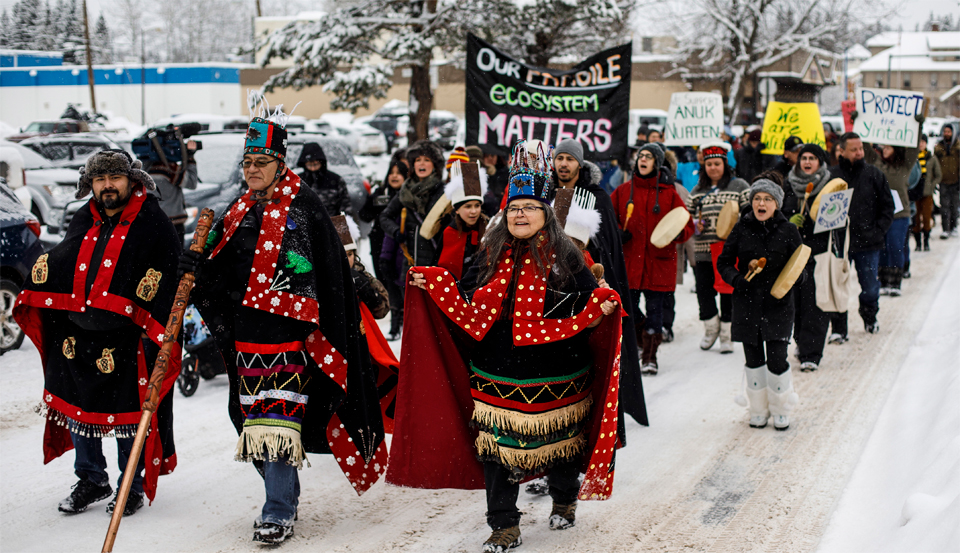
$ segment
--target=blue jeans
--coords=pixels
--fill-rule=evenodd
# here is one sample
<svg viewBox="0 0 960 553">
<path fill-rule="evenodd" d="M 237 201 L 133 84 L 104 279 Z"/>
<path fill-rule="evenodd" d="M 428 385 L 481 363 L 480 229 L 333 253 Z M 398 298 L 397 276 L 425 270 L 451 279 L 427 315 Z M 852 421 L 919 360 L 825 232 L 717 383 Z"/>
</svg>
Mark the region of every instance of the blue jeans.
<svg viewBox="0 0 960 553">
<path fill-rule="evenodd" d="M 859 283 L 861 287 L 861 292 L 859 296 L 859 312 L 865 324 L 872 324 L 876 321 L 876 317 L 879 310 L 879 297 L 880 283 L 878 277 L 880 250 L 849 252 L 850 259 L 855 266 Z"/>
<path fill-rule="evenodd" d="M 286 464 L 285 458 L 275 462 L 263 462 L 263 472 L 266 495 L 266 501 L 262 510 L 261 517 L 262 523 L 273 523 L 288 526 L 293 525 L 295 519 L 300 491 L 298 472 L 297 466 Z"/>
<path fill-rule="evenodd" d="M 106 470 L 107 462 L 103 455 L 101 438 L 87 437 L 71 432 L 71 437 L 76 454 L 75 463 L 75 474 L 81 479 L 86 479 L 100 486 L 109 485 L 109 478 Z M 117 481 L 117 489 L 122 484 L 123 472 L 127 465 L 129 456 L 135 438 L 117 438 L 118 450 L 118 461 L 121 473 Z M 130 493 L 143 494 L 143 480 L 144 462 L 143 451 L 137 467 L 137 473 L 134 477 Z"/>
<path fill-rule="evenodd" d="M 896 218 L 892 223 L 885 236 L 885 246 L 880 255 L 879 266 L 884 267 L 890 267 L 903 268 L 906 260 L 904 251 L 910 222 L 910 218 Z"/>
<path fill-rule="evenodd" d="M 644 290 L 631 290 L 631 294 L 637 303 L 636 309 L 638 314 L 642 314 L 644 310 L 640 308 L 640 299 L 642 294 L 645 301 L 646 312 L 645 325 L 647 332 L 652 334 L 662 332 L 664 317 L 664 303 L 667 297 L 671 293 L 658 291 Z"/>
</svg>

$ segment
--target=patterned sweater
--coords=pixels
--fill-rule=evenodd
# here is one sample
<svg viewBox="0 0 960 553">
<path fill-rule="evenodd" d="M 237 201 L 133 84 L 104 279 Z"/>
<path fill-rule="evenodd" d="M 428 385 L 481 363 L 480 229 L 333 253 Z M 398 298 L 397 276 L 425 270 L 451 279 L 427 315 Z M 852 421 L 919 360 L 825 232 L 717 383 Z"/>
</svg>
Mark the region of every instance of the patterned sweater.
<svg viewBox="0 0 960 553">
<path fill-rule="evenodd" d="M 746 192 L 749 188 L 747 182 L 739 178 L 733 178 L 724 189 L 717 188 L 710 185 L 698 184 L 692 191 L 687 203 L 688 208 L 695 222 L 699 218 L 703 223 L 703 230 L 694 237 L 695 261 L 701 261 L 712 262 L 710 245 L 719 241 L 716 232 L 717 219 L 724 204 L 730 201 L 739 201 L 741 210 L 749 203 Z"/>
</svg>

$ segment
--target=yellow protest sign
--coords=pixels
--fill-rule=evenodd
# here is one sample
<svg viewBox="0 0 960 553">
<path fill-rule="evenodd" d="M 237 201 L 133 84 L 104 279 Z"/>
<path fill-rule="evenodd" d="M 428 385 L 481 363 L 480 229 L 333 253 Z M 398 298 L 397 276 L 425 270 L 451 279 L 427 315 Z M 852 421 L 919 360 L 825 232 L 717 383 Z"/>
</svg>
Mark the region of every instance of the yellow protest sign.
<svg viewBox="0 0 960 553">
<path fill-rule="evenodd" d="M 818 106 L 814 103 L 795 103 L 769 102 L 764 118 L 761 140 L 765 146 L 763 154 L 783 155 L 784 142 L 791 136 L 799 136 L 805 143 L 815 143 L 826 149 L 823 129 Z"/>
</svg>

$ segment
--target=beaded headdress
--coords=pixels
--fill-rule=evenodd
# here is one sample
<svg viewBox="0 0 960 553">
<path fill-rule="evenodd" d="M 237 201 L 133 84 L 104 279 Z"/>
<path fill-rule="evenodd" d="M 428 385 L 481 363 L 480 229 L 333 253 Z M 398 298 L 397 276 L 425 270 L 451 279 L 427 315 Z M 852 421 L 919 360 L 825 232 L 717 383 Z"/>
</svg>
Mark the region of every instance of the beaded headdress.
<svg viewBox="0 0 960 553">
<path fill-rule="evenodd" d="M 515 145 L 511 159 L 509 181 L 507 192 L 507 203 L 516 199 L 533 199 L 549 204 L 551 172 L 552 147 L 549 153 L 545 151 L 542 143 L 538 143 L 535 152 L 528 152 L 526 141 L 521 140 Z"/>
<path fill-rule="evenodd" d="M 282 104 L 278 106 L 271 113 L 269 103 L 258 91 L 248 91 L 248 104 L 251 114 L 251 119 L 246 133 L 244 147 L 244 154 L 262 154 L 272 156 L 282 161 L 285 159 L 287 147 L 287 133 L 285 128 L 291 114 L 284 113 Z"/>
</svg>

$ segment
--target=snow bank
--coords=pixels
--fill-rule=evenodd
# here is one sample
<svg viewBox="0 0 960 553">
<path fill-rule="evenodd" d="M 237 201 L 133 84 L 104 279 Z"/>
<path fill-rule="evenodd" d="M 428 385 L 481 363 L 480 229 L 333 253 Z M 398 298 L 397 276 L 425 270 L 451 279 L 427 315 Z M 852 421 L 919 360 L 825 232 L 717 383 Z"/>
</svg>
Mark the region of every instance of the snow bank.
<svg viewBox="0 0 960 553">
<path fill-rule="evenodd" d="M 852 477 L 842 495 L 821 542 L 820 553 L 861 551 L 882 552 L 920 551 L 929 552 L 960 551 L 960 406 L 960 394 L 960 287 L 960 258 L 954 248 L 952 262 L 924 324 L 909 352 Z"/>
</svg>

